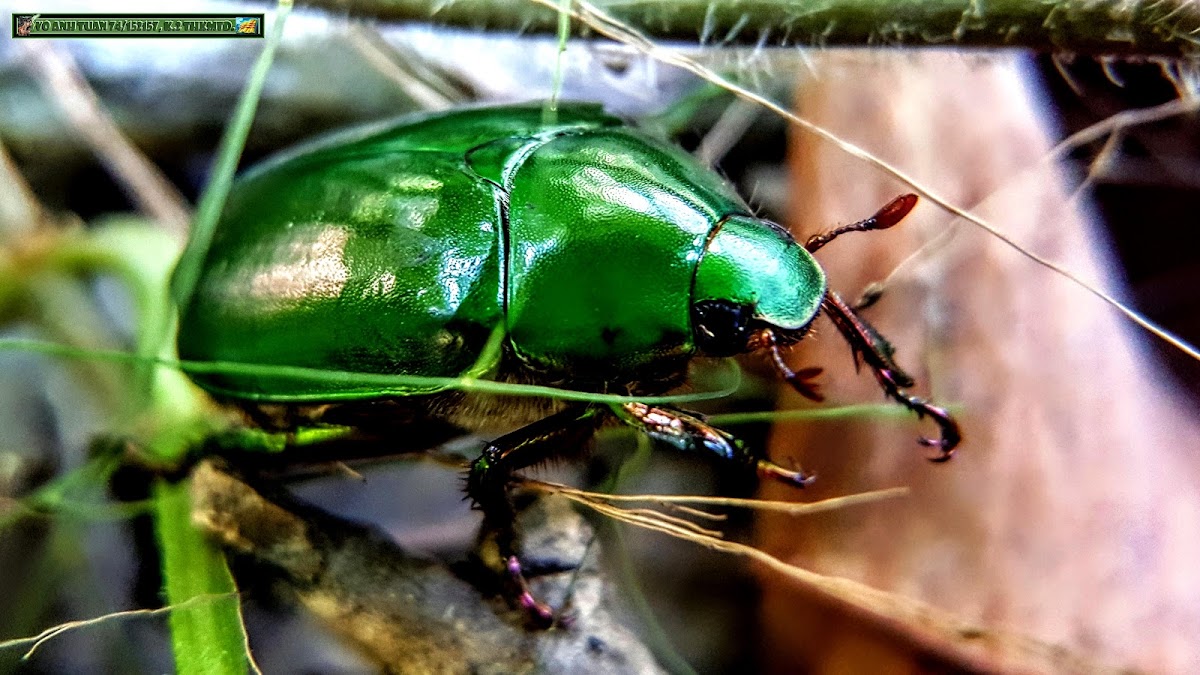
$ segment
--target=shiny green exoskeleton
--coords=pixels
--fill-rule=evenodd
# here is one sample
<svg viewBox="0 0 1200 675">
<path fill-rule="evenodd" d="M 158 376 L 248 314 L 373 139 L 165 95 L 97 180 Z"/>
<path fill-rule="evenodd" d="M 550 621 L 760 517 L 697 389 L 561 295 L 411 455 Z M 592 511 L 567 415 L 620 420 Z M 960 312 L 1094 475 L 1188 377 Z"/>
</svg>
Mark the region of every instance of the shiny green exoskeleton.
<svg viewBox="0 0 1200 675">
<path fill-rule="evenodd" d="M 682 384 L 691 358 L 765 351 L 783 377 L 812 399 L 821 399 L 809 381 L 817 369 L 791 372 L 778 349 L 801 338 L 822 307 L 894 399 L 941 425 L 940 458 L 947 459 L 960 437 L 947 413 L 901 391 L 913 382 L 892 362 L 890 345 L 827 288 L 824 272 L 810 253 L 844 231 L 890 227 L 911 209 L 916 197 L 902 196 L 871 218 L 799 246 L 784 229 L 757 218 L 722 178 L 676 147 L 631 128 L 592 104 L 562 106 L 554 122 L 546 123 L 541 105 L 479 108 L 413 118 L 341 134 L 288 152 L 247 172 L 234 187 L 191 298 L 181 309 L 178 346 L 181 359 L 282 365 L 355 372 L 451 377 L 468 374 L 589 390 L 648 395 Z M 605 419 L 618 419 L 680 449 L 711 453 L 801 486 L 806 477 L 775 465 L 694 415 L 661 406 L 584 404 L 556 405 L 547 416 L 494 441 L 473 465 L 467 488 L 493 528 L 510 533 L 512 515 L 505 489 L 510 471 L 580 446 Z M 430 387 L 382 387 L 349 382 L 332 383 L 257 374 L 197 375 L 200 385 L 247 408 L 281 405 L 322 411 L 418 409 L 417 418 L 464 424 L 464 409 L 495 411 L 498 404 L 472 409 L 463 395 Z M 510 534 L 499 537 L 500 549 L 523 604 L 544 621 L 547 610 L 528 596 Z M 494 335 L 502 339 L 501 349 L 487 349 Z"/>
<path fill-rule="evenodd" d="M 472 110 L 417 119 L 310 146 L 257 167 L 241 179 L 211 247 L 194 299 L 182 314 L 179 347 L 182 358 L 307 366 L 352 371 L 456 377 L 474 366 L 493 328 L 503 325 L 511 351 L 531 370 L 558 381 L 631 382 L 678 372 L 702 347 L 693 329 L 693 306 L 702 300 L 727 301 L 754 307 L 753 318 L 787 329 L 801 329 L 813 319 L 826 289 L 824 276 L 816 261 L 783 231 L 763 225 L 724 181 L 679 149 L 639 133 L 594 106 L 567 106 L 554 124 L 543 124 L 540 106 Z M 346 400 L 412 392 L 225 376 L 204 380 L 205 387 L 237 397 L 266 401 Z"/>
</svg>

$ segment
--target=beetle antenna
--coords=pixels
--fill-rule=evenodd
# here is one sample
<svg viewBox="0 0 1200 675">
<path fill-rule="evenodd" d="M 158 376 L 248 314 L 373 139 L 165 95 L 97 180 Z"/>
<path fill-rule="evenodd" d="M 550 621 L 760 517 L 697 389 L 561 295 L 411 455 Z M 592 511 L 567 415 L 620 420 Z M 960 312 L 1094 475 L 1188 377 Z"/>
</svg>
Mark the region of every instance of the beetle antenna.
<svg viewBox="0 0 1200 675">
<path fill-rule="evenodd" d="M 758 347 L 768 349 L 775 371 L 799 393 L 810 400 L 820 403 L 826 399 L 819 391 L 819 385 L 813 380 L 824 371 L 819 367 L 808 367 L 795 372 L 787 365 L 783 359 L 774 331 L 770 329 L 763 329 L 755 337 L 754 341 Z"/>
<path fill-rule="evenodd" d="M 833 230 L 823 234 L 814 235 L 805 242 L 804 246 L 810 253 L 815 252 L 841 235 L 851 232 L 867 231 L 888 229 L 901 221 L 915 206 L 918 200 L 917 195 L 911 193 L 898 196 L 869 218 Z"/>
<path fill-rule="evenodd" d="M 918 397 L 907 394 L 902 388 L 913 385 L 912 379 L 896 365 L 892 357 L 893 347 L 835 293 L 828 291 L 822 305 L 829 317 L 851 346 L 857 362 L 859 358 L 871 368 L 886 395 L 914 412 L 921 418 L 928 416 L 940 427 L 940 439 L 921 437 L 918 442 L 923 446 L 939 448 L 939 454 L 929 459 L 935 462 L 948 461 L 963 438 L 958 424 L 945 409 L 934 405 Z"/>
</svg>

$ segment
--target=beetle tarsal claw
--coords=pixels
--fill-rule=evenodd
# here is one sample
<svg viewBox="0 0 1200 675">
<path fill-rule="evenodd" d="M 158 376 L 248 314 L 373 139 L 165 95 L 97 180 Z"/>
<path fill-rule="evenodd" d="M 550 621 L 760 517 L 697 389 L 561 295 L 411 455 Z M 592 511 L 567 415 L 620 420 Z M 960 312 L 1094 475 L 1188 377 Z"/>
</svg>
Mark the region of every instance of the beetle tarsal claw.
<svg viewBox="0 0 1200 675">
<path fill-rule="evenodd" d="M 510 579 L 519 590 L 517 601 L 520 607 L 526 612 L 529 619 L 534 625 L 540 628 L 548 628 L 558 620 L 554 612 L 549 605 L 538 601 L 534 596 L 523 573 L 522 566 L 516 555 L 506 558 L 505 567 Z"/>
<path fill-rule="evenodd" d="M 794 371 L 786 364 L 782 356 L 774 331 L 770 329 L 764 329 L 755 337 L 755 342 L 763 348 L 767 349 L 773 365 L 776 371 L 793 389 L 806 398 L 815 402 L 823 402 L 826 398 L 819 392 L 819 385 L 814 381 L 824 370 L 819 367 L 809 367 Z"/>
<path fill-rule="evenodd" d="M 907 395 L 898 388 L 893 381 L 881 375 L 879 380 L 886 394 L 915 413 L 923 420 L 927 415 L 939 426 L 940 437 L 935 439 L 924 436 L 918 437 L 918 442 L 921 446 L 938 448 L 941 454 L 927 459 L 936 463 L 946 462 L 953 457 L 955 449 L 963 438 L 957 421 L 944 409 L 933 405 L 918 397 Z"/>
<path fill-rule="evenodd" d="M 914 399 L 914 403 L 919 408 L 914 408 L 920 417 L 928 415 L 938 424 L 940 431 L 940 438 L 936 439 L 922 437 L 917 440 L 922 446 L 933 447 L 940 449 L 940 455 L 928 458 L 931 462 L 940 463 L 948 461 L 953 457 L 955 449 L 961 441 L 961 431 L 957 423 L 944 408 L 932 405 L 921 399 Z"/>
<path fill-rule="evenodd" d="M 802 488 L 807 486 L 813 482 L 816 478 L 814 474 L 808 474 L 800 469 L 789 469 L 768 460 L 759 460 L 757 464 L 757 468 L 760 475 L 766 476 L 796 487 Z"/>
<path fill-rule="evenodd" d="M 791 377 L 786 377 L 787 382 L 799 393 L 806 398 L 815 402 L 824 402 L 825 396 L 820 393 L 819 385 L 815 380 L 824 370 L 819 367 L 808 367 L 791 373 Z"/>
</svg>

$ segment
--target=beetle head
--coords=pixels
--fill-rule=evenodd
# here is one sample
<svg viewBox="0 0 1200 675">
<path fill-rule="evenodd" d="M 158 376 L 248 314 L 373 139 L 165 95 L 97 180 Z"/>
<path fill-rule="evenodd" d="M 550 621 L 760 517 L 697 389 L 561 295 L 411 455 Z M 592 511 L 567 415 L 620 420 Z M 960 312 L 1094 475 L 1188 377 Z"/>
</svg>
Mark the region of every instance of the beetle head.
<svg viewBox="0 0 1200 675">
<path fill-rule="evenodd" d="M 730 215 L 721 220 L 710 234 L 696 271 L 692 292 L 692 326 L 696 345 L 707 356 L 728 356 L 753 349 L 752 339 L 759 329 L 771 327 L 783 342 L 799 340 L 817 314 L 826 290 L 826 282 L 823 270 L 809 252 L 799 245 L 786 230 L 771 222 L 740 215 Z"/>
</svg>

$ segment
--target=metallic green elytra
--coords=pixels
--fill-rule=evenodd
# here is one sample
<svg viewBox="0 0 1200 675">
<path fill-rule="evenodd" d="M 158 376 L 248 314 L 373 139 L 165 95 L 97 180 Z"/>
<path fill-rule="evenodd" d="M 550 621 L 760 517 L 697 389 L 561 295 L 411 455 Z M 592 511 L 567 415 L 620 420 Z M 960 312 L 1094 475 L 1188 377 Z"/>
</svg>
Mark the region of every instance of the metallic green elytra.
<svg viewBox="0 0 1200 675">
<path fill-rule="evenodd" d="M 758 219 L 723 179 L 679 148 L 632 128 L 589 103 L 562 106 L 554 123 L 544 123 L 541 104 L 480 108 L 410 118 L 344 133 L 292 150 L 245 173 L 235 185 L 207 255 L 195 292 L 181 312 L 178 346 L 181 359 L 301 366 L 345 371 L 451 377 L 500 365 L 477 363 L 494 329 L 503 327 L 506 352 L 534 379 L 597 386 L 670 380 L 696 355 L 726 355 L 746 350 L 747 329 L 757 323 L 797 332 L 813 321 L 827 289 L 818 263 L 782 229 Z M 198 375 L 200 385 L 228 397 L 261 402 L 343 401 L 425 393 L 430 390 L 318 383 L 250 375 Z"/>
</svg>

